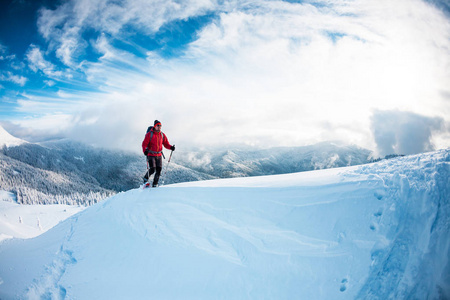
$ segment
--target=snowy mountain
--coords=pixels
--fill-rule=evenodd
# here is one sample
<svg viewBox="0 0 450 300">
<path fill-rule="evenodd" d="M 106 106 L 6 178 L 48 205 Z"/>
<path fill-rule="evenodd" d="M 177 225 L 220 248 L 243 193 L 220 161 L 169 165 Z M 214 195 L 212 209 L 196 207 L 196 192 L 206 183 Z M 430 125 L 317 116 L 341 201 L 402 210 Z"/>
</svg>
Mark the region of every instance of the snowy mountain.
<svg viewBox="0 0 450 300">
<path fill-rule="evenodd" d="M 85 209 L 36 238 L 27 240 L 13 239 L 0 243 L 0 299 L 7 299 L 215 299 L 450 299 L 450 283 L 449 245 L 450 237 L 450 149 L 430 153 L 399 158 L 361 166 L 281 175 L 201 181 L 163 186 L 157 189 L 135 189 L 119 194 Z"/>
<path fill-rule="evenodd" d="M 89 205 L 104 199 L 109 196 L 113 195 L 114 191 L 102 188 L 94 178 L 77 172 L 61 171 L 60 172 L 49 170 L 53 167 L 48 165 L 46 169 L 37 167 L 12 158 L 0 152 L 0 190 L 14 193 L 17 202 L 23 204 L 78 204 Z M 18 151 L 25 149 L 32 151 L 40 149 L 34 145 L 28 144 L 23 147 L 18 147 L 3 149 L 4 152 L 9 150 Z M 30 156 L 25 156 L 35 161 L 38 166 L 42 161 L 40 156 L 36 155 L 40 151 L 36 151 Z M 58 164 L 58 159 L 53 160 Z"/>
<path fill-rule="evenodd" d="M 3 147 L 0 151 L 0 190 L 15 193 L 18 203 L 29 204 L 35 203 L 50 204 L 58 203 L 90 205 L 106 198 L 117 192 L 137 187 L 142 181 L 142 177 L 146 169 L 145 156 L 137 155 L 118 151 L 99 149 L 79 143 L 67 140 L 60 140 L 38 144 L 28 143 L 13 147 Z M 177 165 L 172 163 L 170 176 L 166 176 L 166 183 L 209 179 L 213 177 Z"/>
<path fill-rule="evenodd" d="M 57 140 L 37 144 L 25 143 L 15 146 L 0 148 L 0 190 L 13 192 L 20 204 L 43 203 L 89 204 L 97 202 L 117 192 L 128 190 L 139 186 L 146 169 L 145 157 L 141 155 L 91 147 L 80 143 L 68 140 Z M 284 148 L 274 148 L 262 150 L 231 150 L 196 152 L 188 152 L 181 149 L 174 152 L 169 168 L 166 159 L 160 183 L 167 184 L 220 178 L 241 177 L 288 173 L 361 164 L 369 162 L 370 151 L 355 146 L 339 145 L 332 143 L 323 143 L 306 147 Z"/>
<path fill-rule="evenodd" d="M 324 142 L 313 145 L 300 147 L 290 147 L 249 150 L 234 150 L 195 152 L 182 153 L 185 155 L 177 155 L 176 162 L 199 172 L 202 172 L 219 178 L 242 177 L 281 174 L 341 167 L 364 164 L 369 162 L 372 152 L 366 149 L 351 145 L 341 145 L 337 143 L 328 142 Z"/>
<path fill-rule="evenodd" d="M 27 143 L 27 142 L 21 139 L 15 137 L 10 134 L 1 126 L 0 127 L 0 148 L 6 147 L 10 147 L 17 146 L 22 144 Z"/>
</svg>

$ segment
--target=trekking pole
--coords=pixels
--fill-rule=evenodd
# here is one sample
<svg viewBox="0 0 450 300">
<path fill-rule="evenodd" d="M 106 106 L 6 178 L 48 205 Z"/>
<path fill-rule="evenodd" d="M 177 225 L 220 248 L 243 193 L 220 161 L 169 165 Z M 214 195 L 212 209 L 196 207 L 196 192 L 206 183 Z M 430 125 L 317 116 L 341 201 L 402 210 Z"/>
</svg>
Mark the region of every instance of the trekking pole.
<svg viewBox="0 0 450 300">
<path fill-rule="evenodd" d="M 173 149 L 170 154 L 167 166 L 164 172 L 162 184 L 164 185 L 165 180 L 167 172 L 171 159 L 173 151 Z"/>
<path fill-rule="evenodd" d="M 149 184 L 149 179 L 150 181 L 149 175 L 150 177 L 149 169 L 150 171 L 149 166 L 148 158 L 146 159 L 147 161 L 147 182 L 144 183 L 144 187 L 147 187 Z"/>
</svg>

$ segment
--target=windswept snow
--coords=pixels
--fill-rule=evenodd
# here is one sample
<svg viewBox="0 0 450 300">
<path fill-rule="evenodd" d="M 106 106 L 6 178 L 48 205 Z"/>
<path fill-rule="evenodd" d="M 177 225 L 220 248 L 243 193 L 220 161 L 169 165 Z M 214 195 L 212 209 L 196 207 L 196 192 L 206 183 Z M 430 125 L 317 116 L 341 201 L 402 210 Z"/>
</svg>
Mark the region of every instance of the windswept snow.
<svg viewBox="0 0 450 300">
<path fill-rule="evenodd" d="M 11 239 L 0 244 L 0 299 L 7 299 L 230 299 L 448 299 L 450 295 L 449 245 L 450 241 L 449 180 L 450 176 L 450 149 L 407 157 L 356 167 L 274 176 L 206 181 L 166 186 L 156 189 L 137 189 L 118 194 L 75 215 L 35 239 Z"/>
</svg>

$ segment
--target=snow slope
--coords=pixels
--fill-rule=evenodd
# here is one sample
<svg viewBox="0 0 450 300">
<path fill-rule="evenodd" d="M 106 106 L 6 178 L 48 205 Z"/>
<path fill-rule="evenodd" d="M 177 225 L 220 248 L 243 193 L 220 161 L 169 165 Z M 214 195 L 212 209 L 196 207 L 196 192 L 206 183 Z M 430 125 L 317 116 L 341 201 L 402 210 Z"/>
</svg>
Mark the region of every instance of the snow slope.
<svg viewBox="0 0 450 300">
<path fill-rule="evenodd" d="M 84 206 L 60 205 L 21 205 L 16 202 L 15 195 L 9 192 L 0 190 L 0 242 L 9 238 L 30 238 L 35 237 L 52 228 L 61 221 L 66 219 L 74 214 L 79 212 L 85 208 Z"/>
<path fill-rule="evenodd" d="M 36 238 L 7 240 L 0 244 L 0 299 L 296 299 L 448 299 L 450 295 L 449 243 L 450 149 L 397 159 L 363 166 L 283 175 L 206 181 L 166 186 L 156 189 L 137 189 L 118 194 L 84 210 Z"/>
<path fill-rule="evenodd" d="M 2 146 L 10 147 L 17 146 L 22 144 L 27 143 L 27 142 L 21 139 L 15 137 L 10 134 L 1 126 L 0 127 L 0 148 L 4 147 Z"/>
</svg>

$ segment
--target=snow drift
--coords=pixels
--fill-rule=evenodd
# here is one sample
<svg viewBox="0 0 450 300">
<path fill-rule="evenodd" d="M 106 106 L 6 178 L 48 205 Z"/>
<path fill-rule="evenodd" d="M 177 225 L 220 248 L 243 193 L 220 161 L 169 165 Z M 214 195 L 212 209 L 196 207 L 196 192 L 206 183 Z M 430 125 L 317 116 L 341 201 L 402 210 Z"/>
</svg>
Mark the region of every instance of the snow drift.
<svg viewBox="0 0 450 300">
<path fill-rule="evenodd" d="M 449 242 L 449 207 L 450 149 L 437 152 L 395 159 L 362 166 L 283 175 L 206 181 L 166 186 L 156 189 L 137 189 L 118 194 L 75 215 L 38 237 L 26 240 L 12 239 L 0 244 L 0 299 L 64 299 L 316 299 L 445 299 L 450 297 Z"/>
</svg>

